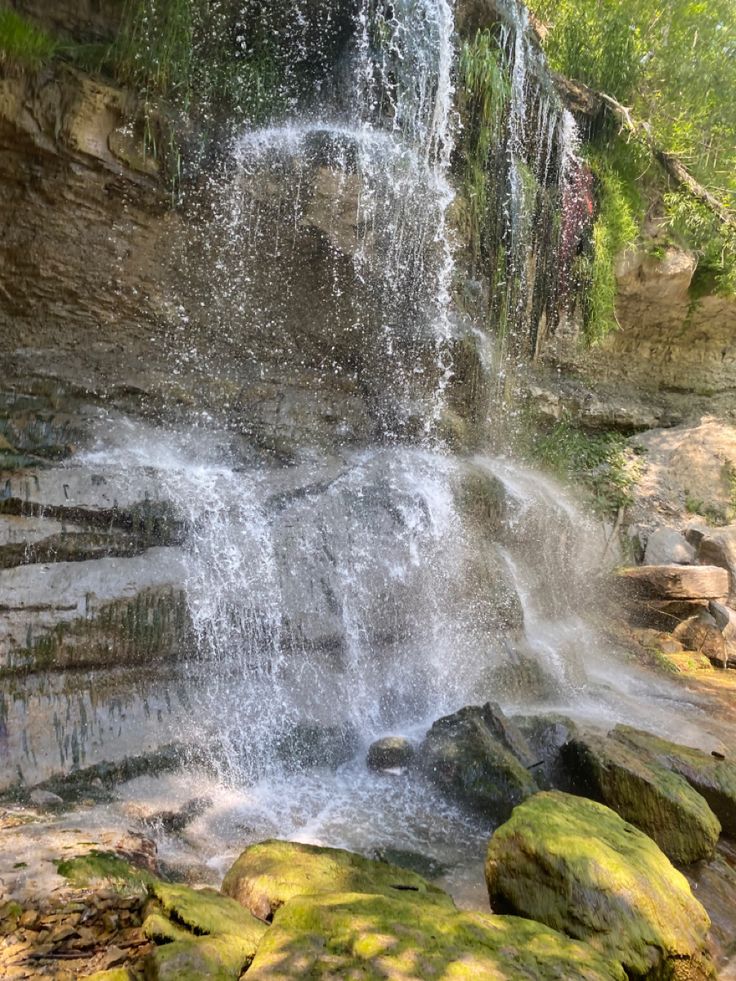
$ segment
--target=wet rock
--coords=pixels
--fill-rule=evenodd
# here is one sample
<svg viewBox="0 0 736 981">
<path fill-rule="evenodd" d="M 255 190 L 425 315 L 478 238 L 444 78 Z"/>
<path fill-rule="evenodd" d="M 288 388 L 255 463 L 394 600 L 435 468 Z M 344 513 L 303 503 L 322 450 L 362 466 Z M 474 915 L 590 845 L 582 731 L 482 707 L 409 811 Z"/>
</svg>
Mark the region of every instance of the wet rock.
<svg viewBox="0 0 736 981">
<path fill-rule="evenodd" d="M 359 748 L 359 740 L 356 730 L 349 724 L 328 726 L 306 723 L 300 723 L 292 729 L 279 740 L 277 748 L 277 756 L 289 767 L 295 769 L 324 766 L 333 769 L 353 758 Z"/>
<path fill-rule="evenodd" d="M 416 752 L 416 747 L 410 740 L 402 736 L 387 736 L 373 742 L 368 749 L 367 762 L 368 769 L 382 770 L 405 767 L 411 764 Z"/>
<path fill-rule="evenodd" d="M 538 784 L 559 789 L 569 789 L 568 773 L 561 756 L 562 748 L 578 734 L 578 727 L 573 721 L 562 715 L 551 714 L 536 716 L 515 716 L 513 719 L 529 743 L 536 761 L 532 771 Z"/>
<path fill-rule="evenodd" d="M 675 744 L 650 733 L 627 726 L 619 725 L 612 730 L 612 737 L 644 754 L 669 770 L 680 775 L 705 799 L 720 822 L 725 833 L 736 836 L 736 763 L 728 759 L 723 759 L 694 748 Z"/>
<path fill-rule="evenodd" d="M 722 600 L 727 596 L 729 585 L 727 571 L 716 566 L 654 565 L 646 565 L 622 570 L 617 575 L 618 584 L 627 594 L 637 598 L 651 599 Z"/>
<path fill-rule="evenodd" d="M 673 633 L 674 637 L 682 643 L 685 648 L 705 655 L 712 662 L 721 667 L 726 667 L 728 663 L 728 652 L 725 639 L 714 618 L 706 610 L 701 610 L 696 616 L 690 617 L 676 627 Z"/>
<path fill-rule="evenodd" d="M 682 534 L 671 528 L 659 528 L 648 537 L 644 557 L 644 565 L 652 565 L 691 564 L 695 561 L 695 550 Z"/>
<path fill-rule="evenodd" d="M 445 793 L 472 808 L 490 816 L 501 818 L 506 817 L 512 808 L 538 789 L 537 784 L 526 768 L 537 761 L 520 730 L 495 707 L 489 703 L 481 707 L 469 706 L 434 723 L 418 750 L 418 763 L 424 773 Z"/>
<path fill-rule="evenodd" d="M 371 856 L 374 860 L 396 866 L 415 873 L 425 878 L 434 879 L 444 875 L 448 871 L 447 867 L 429 856 L 413 851 L 390 847 L 382 847 L 374 850 Z"/>
<path fill-rule="evenodd" d="M 685 864 L 712 856 L 721 830 L 718 820 L 704 799 L 681 776 L 667 769 L 631 745 L 598 734 L 580 733 L 563 747 L 561 757 L 569 773 L 576 791 L 602 802 L 614 810 L 624 819 L 651 836 L 669 858 Z"/>
<path fill-rule="evenodd" d="M 529 920 L 458 911 L 448 905 L 440 910 L 434 905 L 380 894 L 336 893 L 293 898 L 278 910 L 247 975 L 252 981 L 290 981 L 294 978 L 356 978 L 383 977 L 401 981 L 440 978 L 502 978 L 512 981 L 563 978 L 570 981 L 623 981 L 624 975 L 619 966 L 587 946 Z"/>
<path fill-rule="evenodd" d="M 63 798 L 56 794 L 42 789 L 35 789 L 29 795 L 31 802 L 41 807 L 54 807 L 63 806 L 64 802 Z"/>
<path fill-rule="evenodd" d="M 339 892 L 385 894 L 452 907 L 452 902 L 446 894 L 415 873 L 392 865 L 374 861 L 344 850 L 275 840 L 255 844 L 245 850 L 226 874 L 222 886 L 222 893 L 236 900 L 260 919 L 270 919 L 275 911 L 294 896 Z"/>
<path fill-rule="evenodd" d="M 554 791 L 537 794 L 516 808 L 510 820 L 495 832 L 488 847 L 485 870 L 491 903 L 496 908 L 530 917 L 586 942 L 605 956 L 621 964 L 629 977 L 690 981 L 714 977 L 705 947 L 710 922 L 704 909 L 694 898 L 686 879 L 675 869 L 654 842 L 607 807 L 589 800 Z"/>
</svg>

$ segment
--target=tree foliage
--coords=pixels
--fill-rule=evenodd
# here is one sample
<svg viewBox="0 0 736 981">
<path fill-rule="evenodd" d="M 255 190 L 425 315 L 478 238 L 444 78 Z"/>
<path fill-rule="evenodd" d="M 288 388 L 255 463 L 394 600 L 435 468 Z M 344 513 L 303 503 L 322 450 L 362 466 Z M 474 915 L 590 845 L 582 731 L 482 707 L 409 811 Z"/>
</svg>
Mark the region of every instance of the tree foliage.
<svg viewBox="0 0 736 981">
<path fill-rule="evenodd" d="M 654 141 L 668 153 L 677 156 L 685 166 L 725 207 L 736 210 L 736 3 L 730 0 L 531 0 L 530 6 L 548 27 L 544 43 L 553 68 L 631 107 L 637 118 L 648 120 Z M 701 254 L 701 264 L 712 270 L 721 287 L 730 291 L 736 289 L 736 244 L 733 233 L 713 219 L 705 207 L 662 180 L 660 199 L 670 221 L 670 229 Z M 638 178 L 652 182 L 651 172 Z"/>
</svg>

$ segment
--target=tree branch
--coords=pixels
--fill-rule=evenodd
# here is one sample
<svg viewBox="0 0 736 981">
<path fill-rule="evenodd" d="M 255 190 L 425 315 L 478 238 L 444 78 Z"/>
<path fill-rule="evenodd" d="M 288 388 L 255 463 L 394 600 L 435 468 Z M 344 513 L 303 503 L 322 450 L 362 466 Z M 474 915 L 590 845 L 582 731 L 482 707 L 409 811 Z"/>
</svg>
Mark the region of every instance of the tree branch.
<svg viewBox="0 0 736 981">
<path fill-rule="evenodd" d="M 633 118 L 630 109 L 605 93 L 598 92 L 579 82 L 557 76 L 556 82 L 573 108 L 589 116 L 596 115 L 603 107 L 615 118 L 622 130 L 647 147 L 652 155 L 671 179 L 691 196 L 707 207 L 724 224 L 736 231 L 736 213 L 729 209 L 705 187 L 694 178 L 677 156 L 667 152 L 655 142 L 649 123 Z"/>
</svg>

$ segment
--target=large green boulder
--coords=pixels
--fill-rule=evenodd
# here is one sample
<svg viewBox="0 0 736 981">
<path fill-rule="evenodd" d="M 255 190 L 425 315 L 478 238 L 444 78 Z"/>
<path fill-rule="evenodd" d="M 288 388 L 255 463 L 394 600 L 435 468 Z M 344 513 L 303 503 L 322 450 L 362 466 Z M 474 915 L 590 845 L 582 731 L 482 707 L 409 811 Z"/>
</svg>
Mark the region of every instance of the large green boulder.
<svg viewBox="0 0 736 981">
<path fill-rule="evenodd" d="M 611 807 L 622 817 L 648 834 L 674 862 L 686 864 L 713 856 L 721 829 L 718 820 L 702 796 L 693 789 L 684 778 L 670 771 L 634 747 L 605 736 L 580 733 L 562 748 L 562 758 L 572 777 L 574 789 Z"/>
<path fill-rule="evenodd" d="M 710 921 L 703 907 L 696 901 L 684 876 L 672 865 L 654 841 L 602 804 L 553 790 L 535 795 L 515 809 L 510 819 L 495 832 L 489 844 L 485 871 L 492 907 L 523 915 L 590 944 L 603 955 L 620 963 L 630 978 L 689 981 L 713 977 L 713 969 L 705 947 Z"/>
<path fill-rule="evenodd" d="M 484 979 L 491 981 L 545 981 L 624 981 L 625 976 L 619 965 L 585 945 L 537 923 L 518 918 L 463 912 L 425 902 L 413 902 L 380 894 L 337 893 L 293 898 L 278 910 L 247 974 L 248 981 L 292 981 L 296 978 L 384 981 L 458 981 Z"/>
<path fill-rule="evenodd" d="M 707 802 L 720 822 L 725 833 L 736 837 L 736 764 L 726 759 L 718 758 L 694 748 L 682 746 L 660 738 L 650 733 L 627 726 L 617 725 L 610 734 L 613 738 L 647 755 L 661 765 L 684 778 Z"/>
<path fill-rule="evenodd" d="M 268 920 L 281 905 L 296 896 L 332 892 L 375 893 L 429 901 L 435 904 L 454 907 L 449 896 L 414 872 L 382 862 L 371 860 L 345 850 L 277 840 L 268 840 L 249 847 L 240 855 L 223 879 L 222 891 L 261 919 Z"/>
<path fill-rule="evenodd" d="M 251 962 L 257 947 L 267 927 L 236 902 L 211 889 L 196 890 L 186 886 L 167 884 L 156 880 L 148 885 L 153 900 L 152 907 L 143 925 L 144 934 L 159 945 L 150 958 L 153 976 L 160 981 L 195 981 L 202 978 L 212 978 L 218 981 L 236 981 Z"/>
<path fill-rule="evenodd" d="M 497 707 L 489 703 L 483 706 L 468 706 L 435 722 L 428 732 L 418 752 L 418 763 L 425 775 L 448 796 L 489 817 L 500 820 L 506 819 L 513 807 L 539 789 L 527 766 L 533 764 L 533 755 L 523 736 L 510 721 L 506 719 Z"/>
</svg>

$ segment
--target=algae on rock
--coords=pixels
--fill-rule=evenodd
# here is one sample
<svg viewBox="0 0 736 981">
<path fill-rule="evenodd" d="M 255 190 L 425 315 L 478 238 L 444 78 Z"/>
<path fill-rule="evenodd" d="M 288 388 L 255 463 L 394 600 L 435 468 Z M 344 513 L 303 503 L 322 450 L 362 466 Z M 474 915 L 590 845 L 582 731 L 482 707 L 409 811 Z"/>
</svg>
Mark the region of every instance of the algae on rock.
<svg viewBox="0 0 736 981">
<path fill-rule="evenodd" d="M 488 848 L 485 870 L 491 904 L 500 910 L 522 914 L 588 943 L 606 956 L 618 961 L 630 977 L 684 981 L 711 978 L 714 972 L 705 947 L 710 921 L 701 904 L 694 898 L 686 880 L 651 839 L 602 804 L 556 791 L 536 794 L 515 809 L 510 820 L 495 831 Z"/>
<path fill-rule="evenodd" d="M 598 800 L 612 808 L 623 818 L 649 834 L 671 860 L 687 864 L 713 855 L 721 829 L 718 820 L 702 796 L 693 789 L 685 779 L 620 741 L 595 735 L 580 734 L 564 746 L 561 755 L 573 778 L 574 789 Z"/>
<path fill-rule="evenodd" d="M 248 981 L 290 981 L 295 978 L 350 979 L 408 981 L 467 981 L 478 978 L 518 981 L 526 979 L 565 979 L 569 981 L 623 981 L 625 976 L 619 965 L 584 944 L 529 920 L 463 911 L 429 902 L 408 899 L 406 893 L 395 896 L 348 892 L 294 897 L 278 910 L 247 974 Z"/>
<path fill-rule="evenodd" d="M 222 893 L 233 898 L 261 919 L 269 919 L 279 907 L 295 896 L 337 892 L 362 892 L 422 900 L 454 909 L 454 905 L 448 895 L 415 873 L 383 862 L 374 861 L 345 850 L 277 840 L 268 840 L 253 845 L 245 850 L 226 874 L 222 886 Z"/>
</svg>

